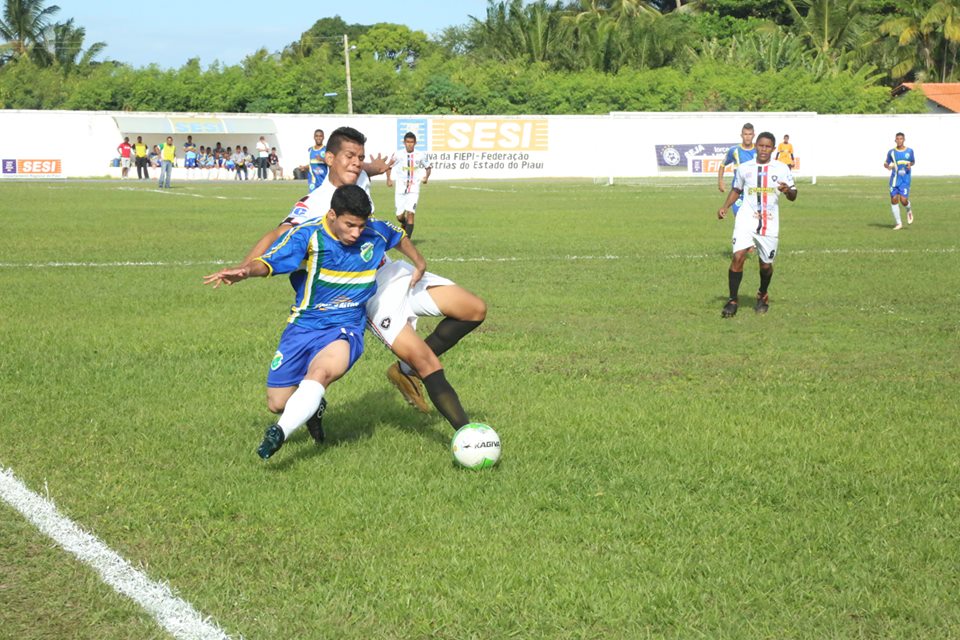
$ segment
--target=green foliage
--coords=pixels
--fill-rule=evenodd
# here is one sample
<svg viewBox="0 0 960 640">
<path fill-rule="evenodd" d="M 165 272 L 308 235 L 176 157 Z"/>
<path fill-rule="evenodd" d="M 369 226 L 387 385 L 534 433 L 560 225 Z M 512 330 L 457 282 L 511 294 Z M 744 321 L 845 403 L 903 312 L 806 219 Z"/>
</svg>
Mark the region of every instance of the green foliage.
<svg viewBox="0 0 960 640">
<path fill-rule="evenodd" d="M 569 114 L 632 110 L 796 109 L 848 113 L 881 113 L 924 108 L 916 99 L 894 103 L 886 91 L 903 79 L 957 78 L 957 46 L 960 41 L 960 17 L 949 0 L 918 0 L 900 5 L 882 0 L 784 0 L 783 12 L 766 12 L 766 5 L 728 0 L 651 4 L 634 0 L 525 1 L 517 0 L 489 1 L 485 14 L 460 27 L 450 27 L 436 39 L 398 24 L 348 25 L 339 16 L 319 20 L 279 54 L 256 50 L 237 65 L 214 64 L 204 70 L 195 59 L 176 69 L 93 62 L 104 43 L 83 47 L 84 30 L 70 20 L 52 26 L 43 2 L 19 0 L 9 6 L 31 5 L 41 30 L 27 38 L 28 27 L 9 28 L 10 19 L 3 22 L 7 63 L 0 68 L 0 100 L 6 108 L 36 108 L 303 113 L 347 111 L 343 35 L 349 35 L 354 108 L 356 113 Z M 45 72 L 50 67 L 62 76 L 60 80 Z"/>
</svg>

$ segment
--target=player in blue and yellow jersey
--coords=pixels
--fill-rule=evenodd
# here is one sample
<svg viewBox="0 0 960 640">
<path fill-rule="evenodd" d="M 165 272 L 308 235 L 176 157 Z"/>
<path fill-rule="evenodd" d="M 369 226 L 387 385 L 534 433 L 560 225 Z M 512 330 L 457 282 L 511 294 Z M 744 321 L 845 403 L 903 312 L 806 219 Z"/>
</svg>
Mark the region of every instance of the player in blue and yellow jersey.
<svg viewBox="0 0 960 640">
<path fill-rule="evenodd" d="M 326 155 L 326 146 L 323 144 L 325 135 L 323 130 L 317 129 L 314 133 L 314 138 L 315 144 L 308 149 L 309 158 L 308 179 L 308 191 L 311 192 L 320 186 L 326 178 L 328 171 L 328 166 L 325 159 Z"/>
<path fill-rule="evenodd" d="M 721 193 L 725 192 L 726 186 L 724 180 L 725 171 L 727 166 L 734 165 L 734 171 L 733 180 L 736 181 L 736 170 L 742 164 L 750 161 L 754 159 L 756 154 L 756 149 L 753 143 L 754 135 L 754 126 L 750 123 L 745 123 L 742 128 L 741 133 L 741 144 L 732 146 L 728 150 L 723 162 L 720 166 L 718 172 L 718 188 Z M 742 203 L 742 198 L 736 201 L 731 208 L 735 217 Z"/>
<path fill-rule="evenodd" d="M 401 393 L 406 401 L 422 412 L 430 412 L 424 396 L 423 387 L 435 406 L 455 430 L 471 421 L 446 375 L 439 357 L 482 324 L 486 316 L 486 305 L 481 298 L 441 276 L 428 272 L 411 283 L 410 277 L 415 266 L 401 260 L 385 262 L 377 272 L 377 292 L 366 303 L 368 325 L 379 339 L 400 359 L 388 369 L 387 377 Z M 239 266 L 244 266 L 261 255 L 291 228 L 308 223 L 329 210 L 333 193 L 344 185 L 357 185 L 369 192 L 370 181 L 366 172 L 365 135 L 353 128 L 342 127 L 333 131 L 327 145 L 328 177 L 318 189 L 300 198 L 288 216 L 260 239 Z M 322 418 L 326 403 L 325 398 L 317 413 L 308 420 L 307 429 L 318 443 L 323 441 Z M 443 316 L 430 335 L 424 340 L 415 332 L 417 317 L 437 317 Z M 371 163 L 381 166 L 385 161 L 378 155 Z M 290 279 L 294 285 L 301 276 L 300 272 Z"/>
<path fill-rule="evenodd" d="M 912 208 L 909 195 L 911 185 L 912 167 L 915 163 L 915 152 L 910 148 L 905 146 L 905 135 L 899 131 L 895 136 L 896 147 L 889 150 L 886 156 L 884 167 L 891 171 L 889 183 L 889 191 L 891 199 L 891 208 L 895 223 L 893 230 L 898 230 L 902 229 L 900 210 L 901 203 L 905 208 L 907 216 L 907 224 L 913 224 Z"/>
<path fill-rule="evenodd" d="M 366 192 L 356 185 L 344 185 L 334 192 L 329 210 L 325 215 L 295 227 L 281 236 L 264 255 L 240 267 L 222 270 L 204 277 L 204 284 L 232 284 L 247 278 L 294 272 L 305 267 L 306 276 L 297 280 L 295 301 L 267 376 L 267 400 L 270 411 L 281 414 L 277 422 L 268 428 L 258 451 L 261 458 L 270 458 L 293 433 L 318 411 L 327 387 L 346 373 L 362 354 L 366 301 L 375 294 L 377 269 L 389 249 L 396 248 L 413 262 L 412 284 L 424 275 L 426 264 L 422 256 L 402 230 L 391 224 L 370 218 L 371 204 Z"/>
</svg>

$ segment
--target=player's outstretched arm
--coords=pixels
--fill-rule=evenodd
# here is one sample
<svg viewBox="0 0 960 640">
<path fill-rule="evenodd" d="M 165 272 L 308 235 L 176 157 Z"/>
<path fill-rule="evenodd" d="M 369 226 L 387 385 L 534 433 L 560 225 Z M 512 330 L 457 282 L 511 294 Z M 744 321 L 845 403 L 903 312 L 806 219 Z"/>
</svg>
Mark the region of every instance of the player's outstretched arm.
<svg viewBox="0 0 960 640">
<path fill-rule="evenodd" d="M 421 279 L 426 269 L 426 262 L 423 256 L 409 238 L 405 236 L 395 248 L 401 253 L 409 259 L 415 268 L 410 285 L 412 288 Z"/>
<path fill-rule="evenodd" d="M 371 177 L 385 173 L 395 164 L 396 158 L 392 156 L 389 159 L 379 153 L 363 164 L 363 170 Z"/>
<path fill-rule="evenodd" d="M 241 281 L 250 277 L 265 277 L 270 271 L 263 262 L 257 261 L 244 266 L 224 269 L 208 275 L 204 277 L 203 283 L 212 285 L 216 289 L 222 284 L 231 285 Z"/>
</svg>

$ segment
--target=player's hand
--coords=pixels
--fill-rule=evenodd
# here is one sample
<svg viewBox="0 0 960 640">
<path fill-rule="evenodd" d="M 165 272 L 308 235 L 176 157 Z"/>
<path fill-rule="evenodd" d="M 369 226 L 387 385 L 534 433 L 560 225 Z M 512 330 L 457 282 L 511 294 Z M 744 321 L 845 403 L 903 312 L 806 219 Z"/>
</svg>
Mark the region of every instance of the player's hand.
<svg viewBox="0 0 960 640">
<path fill-rule="evenodd" d="M 727 211 L 726 207 L 721 207 L 717 212 L 718 219 L 722 220 L 725 218 L 726 212 Z"/>
<path fill-rule="evenodd" d="M 411 277 L 410 286 L 411 289 L 421 280 L 424 274 L 426 269 L 426 265 L 424 264 L 420 266 L 414 266 L 414 271 Z"/>
<path fill-rule="evenodd" d="M 383 174 L 392 167 L 396 162 L 396 158 L 392 156 L 388 158 L 378 153 L 377 155 L 370 158 L 365 165 L 365 169 L 369 175 L 373 176 Z"/>
<path fill-rule="evenodd" d="M 778 183 L 778 191 L 782 193 L 785 193 L 795 188 L 796 187 L 791 187 L 786 183 L 782 181 Z"/>
<path fill-rule="evenodd" d="M 427 184 L 428 182 L 428 178 L 425 177 L 422 181 L 422 184 Z"/>
<path fill-rule="evenodd" d="M 725 184 L 721 181 L 719 182 L 718 183 L 718 190 L 722 193 L 726 192 L 725 191 Z"/>
<path fill-rule="evenodd" d="M 391 187 L 395 184 L 394 183 L 392 179 L 388 177 L 386 180 L 386 186 Z"/>
<path fill-rule="evenodd" d="M 211 284 L 213 288 L 217 288 L 222 284 L 231 285 L 249 277 L 249 269 L 245 267 L 233 268 L 223 269 L 217 272 L 204 277 L 203 284 Z"/>
</svg>

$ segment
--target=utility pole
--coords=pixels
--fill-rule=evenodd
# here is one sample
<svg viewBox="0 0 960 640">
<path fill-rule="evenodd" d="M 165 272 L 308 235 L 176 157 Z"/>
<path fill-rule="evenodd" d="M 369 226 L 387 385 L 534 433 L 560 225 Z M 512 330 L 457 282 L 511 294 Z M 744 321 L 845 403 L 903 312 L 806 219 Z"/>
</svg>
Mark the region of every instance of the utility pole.
<svg viewBox="0 0 960 640">
<path fill-rule="evenodd" d="M 349 43 L 347 34 L 343 34 L 343 42 L 345 63 L 346 81 L 348 114 L 353 115 L 352 90 L 349 54 Z"/>
</svg>

